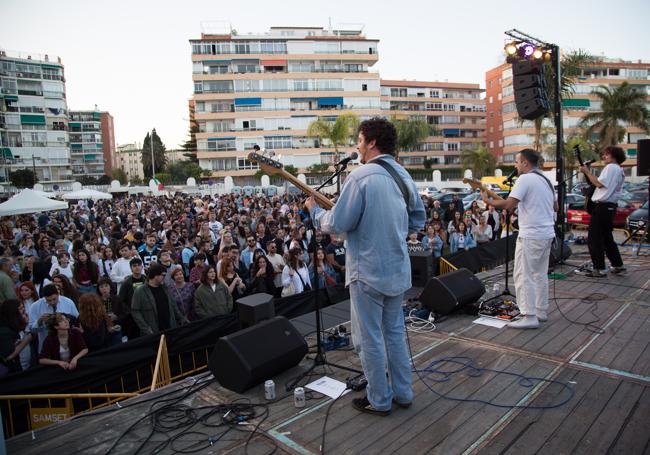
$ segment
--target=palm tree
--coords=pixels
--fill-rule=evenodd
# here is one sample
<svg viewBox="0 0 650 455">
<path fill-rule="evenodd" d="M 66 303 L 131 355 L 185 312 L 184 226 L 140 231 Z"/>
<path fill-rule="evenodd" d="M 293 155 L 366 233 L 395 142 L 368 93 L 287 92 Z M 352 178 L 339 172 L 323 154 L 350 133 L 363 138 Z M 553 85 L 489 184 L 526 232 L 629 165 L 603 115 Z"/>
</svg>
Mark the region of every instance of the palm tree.
<svg viewBox="0 0 650 455">
<path fill-rule="evenodd" d="M 585 129 L 585 135 L 588 140 L 594 133 L 598 135 L 597 146 L 598 150 L 610 145 L 615 145 L 623 141 L 626 130 L 621 124 L 623 122 L 641 129 L 646 133 L 650 133 L 650 114 L 645 105 L 646 101 L 646 94 L 636 90 L 625 81 L 620 86 L 613 88 L 602 85 L 591 93 L 598 97 L 602 103 L 601 111 L 588 113 L 582 120 L 580 125 Z"/>
<path fill-rule="evenodd" d="M 435 131 L 427 122 L 421 119 L 408 118 L 404 119 L 400 119 L 393 117 L 391 121 L 395 127 L 397 132 L 397 151 L 411 151 L 415 150 L 419 143 L 420 143 L 429 136 L 434 135 Z"/>
<path fill-rule="evenodd" d="M 335 121 L 331 121 L 320 118 L 310 123 L 306 134 L 311 137 L 317 137 L 323 142 L 333 147 L 335 151 L 336 161 L 340 161 L 339 146 L 350 144 L 353 140 L 359 124 L 359 120 L 357 116 L 353 114 L 343 114 L 338 116 Z M 337 192 L 340 192 L 340 179 L 337 178 Z"/>
<path fill-rule="evenodd" d="M 496 167 L 497 158 L 484 147 L 481 146 L 472 150 L 464 150 L 461 154 L 461 162 L 464 167 L 470 169 L 474 178 L 480 178 L 486 175 L 493 174 Z"/>
</svg>

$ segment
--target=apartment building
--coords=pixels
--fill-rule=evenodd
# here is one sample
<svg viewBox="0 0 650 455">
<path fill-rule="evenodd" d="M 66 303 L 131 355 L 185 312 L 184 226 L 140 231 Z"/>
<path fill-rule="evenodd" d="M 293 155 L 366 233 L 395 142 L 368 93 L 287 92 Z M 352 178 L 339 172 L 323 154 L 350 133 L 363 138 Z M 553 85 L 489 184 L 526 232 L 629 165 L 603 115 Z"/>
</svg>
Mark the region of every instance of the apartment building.
<svg viewBox="0 0 650 455">
<path fill-rule="evenodd" d="M 400 152 L 400 160 L 405 167 L 422 167 L 427 159 L 434 168 L 442 170 L 443 178 L 461 178 L 460 157 L 463 150 L 474 150 L 485 143 L 486 113 L 485 101 L 481 96 L 484 90 L 477 84 L 466 84 L 462 83 L 385 80 L 381 79 L 381 105 L 383 115 L 403 118 L 422 119 L 434 128 L 434 134 L 418 145 L 417 150 Z"/>
<path fill-rule="evenodd" d="M 500 160 L 503 154 L 503 89 L 502 78 L 504 70 L 510 68 L 510 64 L 505 63 L 486 72 L 486 93 L 485 97 L 486 111 L 486 146 L 489 151 Z"/>
<path fill-rule="evenodd" d="M 352 113 L 364 119 L 381 114 L 379 74 L 370 70 L 378 60 L 377 48 L 378 40 L 365 38 L 361 29 L 330 30 L 319 27 L 271 27 L 267 33 L 239 35 L 234 31 L 223 35 L 202 34 L 200 39 L 190 39 L 192 53 L 194 94 L 190 103 L 194 107 L 193 118 L 198 126 L 197 141 L 197 156 L 201 167 L 212 171 L 212 175 L 218 182 L 226 176 L 233 176 L 236 184 L 256 183 L 253 176 L 259 167 L 245 159 L 255 144 L 267 150 L 273 150 L 282 164 L 295 166 L 304 172 L 311 164 L 330 163 L 335 160 L 333 148 L 326 147 L 316 138 L 306 136 L 309 123 L 320 118 L 334 120 L 342 113 Z"/>
<path fill-rule="evenodd" d="M 647 105 L 650 109 L 650 63 L 627 61 L 602 57 L 595 63 L 584 68 L 575 85 L 575 93 L 570 97 L 563 100 L 563 125 L 565 138 L 575 134 L 580 134 L 579 123 L 587 113 L 601 110 L 601 102 L 592 92 L 602 85 L 612 88 L 626 82 L 647 95 Z M 500 135 L 495 131 L 491 141 L 495 143 L 503 139 L 502 157 L 503 163 L 513 163 L 516 153 L 523 148 L 533 146 L 535 129 L 532 121 L 521 121 L 517 115 L 512 86 L 512 70 L 509 64 L 505 64 L 486 72 L 486 84 L 489 90 L 490 81 L 492 81 L 493 91 L 502 95 L 502 103 L 500 107 L 502 116 L 502 130 Z M 648 138 L 639 128 L 627 127 L 624 142 L 621 146 L 626 150 L 628 159 L 636 159 L 636 144 L 638 139 Z M 541 144 L 543 149 L 551 147 L 555 142 L 554 125 L 552 119 L 545 119 L 542 126 Z M 488 119 L 493 111 L 497 117 L 498 105 L 488 103 Z"/>
<path fill-rule="evenodd" d="M 117 167 L 123 170 L 126 174 L 129 181 L 137 180 L 141 180 L 144 178 L 144 174 L 142 160 L 142 148 L 141 144 L 135 143 L 131 143 L 127 144 L 119 145 L 116 148 L 116 154 Z"/>
<path fill-rule="evenodd" d="M 64 67 L 59 58 L 51 58 L 47 55 L 10 54 L 0 50 L 0 183 L 6 183 L 11 172 L 25 168 L 34 169 L 39 182 L 48 190 L 70 186 L 73 178 L 70 157 L 68 126 L 68 109 L 66 101 Z"/>
<path fill-rule="evenodd" d="M 115 146 L 113 124 L 113 117 L 107 112 L 102 112 L 96 109 L 85 111 L 70 111 L 69 120 L 69 131 L 71 160 L 73 175 L 76 178 L 84 175 L 98 178 L 104 175 L 109 175 L 114 165 Z"/>
</svg>

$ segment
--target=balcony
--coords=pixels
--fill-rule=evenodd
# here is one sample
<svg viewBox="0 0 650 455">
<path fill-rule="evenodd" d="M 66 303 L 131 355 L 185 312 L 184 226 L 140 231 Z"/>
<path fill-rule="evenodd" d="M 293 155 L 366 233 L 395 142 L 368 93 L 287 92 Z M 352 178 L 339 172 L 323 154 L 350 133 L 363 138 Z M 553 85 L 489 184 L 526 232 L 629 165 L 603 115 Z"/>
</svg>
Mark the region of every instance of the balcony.
<svg viewBox="0 0 650 455">
<path fill-rule="evenodd" d="M 43 96 L 43 91 L 41 90 L 30 90 L 18 89 L 18 94 L 20 95 L 39 96 Z"/>
</svg>

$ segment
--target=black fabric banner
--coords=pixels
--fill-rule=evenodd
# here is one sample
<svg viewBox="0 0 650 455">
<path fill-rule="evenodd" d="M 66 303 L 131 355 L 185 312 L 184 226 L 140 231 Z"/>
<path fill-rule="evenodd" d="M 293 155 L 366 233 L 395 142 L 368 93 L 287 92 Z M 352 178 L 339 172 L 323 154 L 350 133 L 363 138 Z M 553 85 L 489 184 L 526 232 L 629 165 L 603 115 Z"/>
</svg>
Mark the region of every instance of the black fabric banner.
<svg viewBox="0 0 650 455">
<path fill-rule="evenodd" d="M 473 248 L 445 256 L 443 258 L 458 268 L 466 268 L 474 273 L 478 273 L 483 269 L 491 269 L 505 262 L 506 258 L 506 241 L 509 241 L 509 260 L 513 260 L 515 251 L 518 232 L 514 232 L 507 238 L 501 238 Z"/>
</svg>

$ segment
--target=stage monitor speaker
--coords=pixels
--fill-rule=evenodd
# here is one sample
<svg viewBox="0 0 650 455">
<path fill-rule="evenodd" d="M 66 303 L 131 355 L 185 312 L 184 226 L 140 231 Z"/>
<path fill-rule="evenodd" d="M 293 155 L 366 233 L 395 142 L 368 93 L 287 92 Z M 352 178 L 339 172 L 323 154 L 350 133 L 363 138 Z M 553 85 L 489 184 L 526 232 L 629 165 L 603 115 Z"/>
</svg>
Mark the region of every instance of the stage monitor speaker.
<svg viewBox="0 0 650 455">
<path fill-rule="evenodd" d="M 561 250 L 560 252 L 561 241 L 558 236 L 553 243 L 551 249 L 549 259 L 549 266 L 553 266 L 560 262 L 560 256 Z M 566 260 L 572 255 L 572 251 L 569 246 L 569 245 L 565 243 L 562 252 L 562 261 Z"/>
<path fill-rule="evenodd" d="M 642 139 L 637 141 L 637 176 L 650 176 L 650 139 Z"/>
<path fill-rule="evenodd" d="M 221 338 L 217 342 L 209 360 L 208 365 L 212 373 L 222 386 L 237 393 L 241 393 L 262 382 L 298 364 L 308 352 L 308 346 L 303 337 L 287 319 L 281 316 L 271 319 Z"/>
<path fill-rule="evenodd" d="M 432 278 L 427 283 L 419 299 L 423 306 L 435 313 L 439 315 L 446 315 L 463 306 L 477 301 L 485 292 L 485 288 L 483 284 L 472 272 L 464 268 Z"/>
<path fill-rule="evenodd" d="M 237 299 L 237 310 L 239 314 L 239 321 L 246 327 L 250 327 L 264 320 L 270 319 L 275 316 L 275 309 L 272 295 L 264 293 L 258 293 Z"/>
<path fill-rule="evenodd" d="M 433 276 L 433 257 L 431 252 L 416 252 L 414 253 L 410 253 L 411 274 L 412 286 L 419 287 L 424 287 L 429 279 Z"/>
</svg>

